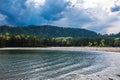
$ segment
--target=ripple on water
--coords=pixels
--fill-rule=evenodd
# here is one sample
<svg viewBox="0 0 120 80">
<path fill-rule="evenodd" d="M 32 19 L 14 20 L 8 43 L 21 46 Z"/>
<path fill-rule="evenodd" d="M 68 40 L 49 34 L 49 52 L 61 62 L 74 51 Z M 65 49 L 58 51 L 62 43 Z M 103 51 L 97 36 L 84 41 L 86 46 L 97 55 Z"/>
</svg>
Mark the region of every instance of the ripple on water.
<svg viewBox="0 0 120 80">
<path fill-rule="evenodd" d="M 100 71 L 104 69 L 108 66 L 106 63 L 107 62 L 105 58 L 106 55 L 104 55 L 101 53 L 95 53 L 75 51 L 26 51 L 28 52 L 21 51 L 7 51 L 7 53 L 9 52 L 9 54 L 4 54 L 6 53 L 6 51 L 2 51 L 0 55 L 0 80 L 3 79 L 15 80 L 16 79 L 36 79 L 62 79 L 66 77 L 69 78 L 73 78 L 78 75 L 81 74 L 91 74 Z M 21 53 L 19 54 L 15 54 L 16 53 Z M 14 54 L 12 54 L 13 52 Z M 71 76 L 73 77 L 70 77 Z"/>
</svg>

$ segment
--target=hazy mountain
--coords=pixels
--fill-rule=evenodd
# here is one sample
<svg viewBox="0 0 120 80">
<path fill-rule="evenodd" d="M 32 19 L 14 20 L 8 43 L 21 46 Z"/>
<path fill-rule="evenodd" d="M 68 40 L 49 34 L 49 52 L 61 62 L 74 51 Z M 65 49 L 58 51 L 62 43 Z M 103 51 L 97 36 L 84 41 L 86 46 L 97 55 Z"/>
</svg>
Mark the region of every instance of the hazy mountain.
<svg viewBox="0 0 120 80">
<path fill-rule="evenodd" d="M 37 26 L 33 26 L 19 27 L 11 27 L 7 26 L 3 25 L 5 26 L 0 26 L 0 33 L 4 33 L 17 34 L 24 34 L 37 35 L 43 37 L 93 37 L 97 36 L 97 33 L 96 32 L 84 29 L 76 28 L 67 28 L 59 27 L 48 25 Z"/>
</svg>

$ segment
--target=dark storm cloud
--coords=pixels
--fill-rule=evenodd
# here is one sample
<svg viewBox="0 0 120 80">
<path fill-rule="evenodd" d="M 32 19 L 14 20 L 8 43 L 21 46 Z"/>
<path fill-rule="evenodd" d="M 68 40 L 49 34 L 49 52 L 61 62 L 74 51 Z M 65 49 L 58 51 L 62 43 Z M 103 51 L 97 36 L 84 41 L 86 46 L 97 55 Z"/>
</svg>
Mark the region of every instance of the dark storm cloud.
<svg viewBox="0 0 120 80">
<path fill-rule="evenodd" d="M 11 0 L 1 0 L 0 3 L 0 13 L 3 15 L 7 16 L 6 19 L 7 22 L 9 22 L 7 23 L 13 25 L 18 24 L 18 25 L 23 23 L 19 22 L 18 21 L 18 20 L 20 16 L 21 15 L 19 15 L 22 9 L 26 9 L 25 8 L 24 2 L 26 1 Z"/>
<path fill-rule="evenodd" d="M 64 16 L 63 14 L 62 16 L 62 12 L 67 8 L 68 5 L 69 7 L 69 2 L 65 2 L 64 0 L 56 0 L 58 1 L 52 0 L 46 0 L 45 4 L 41 7 L 38 9 L 37 9 L 39 11 L 36 11 L 36 10 L 34 7 L 33 9 L 34 5 L 30 5 L 32 6 L 28 8 L 27 5 L 25 5 L 26 0 L 1 0 L 0 3 L 0 14 L 5 15 L 7 16 L 6 20 L 8 24 L 13 25 L 23 25 L 36 24 L 40 24 L 45 22 L 46 21 L 53 21 L 58 20 Z"/>
<path fill-rule="evenodd" d="M 44 6 L 42 8 L 41 16 L 47 20 L 54 21 L 54 20 L 58 20 L 64 16 L 63 14 L 62 16 L 62 12 L 66 10 L 66 8 L 71 4 L 68 2 L 63 1 L 65 0 L 55 0 L 57 1 L 53 0 L 46 0 L 46 2 Z"/>
</svg>

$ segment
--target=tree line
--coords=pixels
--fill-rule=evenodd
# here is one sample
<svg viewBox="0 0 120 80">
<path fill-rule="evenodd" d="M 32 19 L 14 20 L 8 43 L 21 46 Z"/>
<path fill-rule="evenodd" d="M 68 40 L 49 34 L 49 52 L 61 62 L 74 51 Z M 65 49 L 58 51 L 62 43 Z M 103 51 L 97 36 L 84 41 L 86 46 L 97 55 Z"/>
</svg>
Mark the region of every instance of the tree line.
<svg viewBox="0 0 120 80">
<path fill-rule="evenodd" d="M 92 38 L 88 37 L 77 37 L 79 38 L 66 37 L 50 38 L 43 38 L 39 36 L 31 35 L 18 34 L 12 35 L 8 33 L 4 33 L 6 34 L 0 34 L 0 47 L 41 47 L 56 46 L 88 46 L 103 47 L 120 47 L 120 38 L 113 38 L 107 37 L 108 38 L 104 37 L 106 38 L 100 37 L 96 37 Z"/>
</svg>

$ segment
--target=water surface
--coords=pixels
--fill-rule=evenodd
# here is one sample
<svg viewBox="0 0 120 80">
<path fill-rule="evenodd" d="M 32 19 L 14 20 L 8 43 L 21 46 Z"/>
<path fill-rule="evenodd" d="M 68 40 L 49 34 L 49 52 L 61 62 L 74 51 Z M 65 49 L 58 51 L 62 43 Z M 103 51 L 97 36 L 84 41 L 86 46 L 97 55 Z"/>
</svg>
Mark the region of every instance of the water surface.
<svg viewBox="0 0 120 80">
<path fill-rule="evenodd" d="M 0 51 L 0 80 L 7 80 L 5 79 L 12 80 L 17 80 L 21 79 L 26 80 L 44 80 L 51 79 L 55 80 L 58 79 L 73 79 L 78 76 L 81 75 L 86 75 L 98 72 L 103 70 L 109 66 L 109 63 L 107 59 L 106 60 L 107 55 L 101 52 L 90 52 L 72 51 L 52 51 L 46 50 L 48 51 L 42 50 L 44 51 L 38 50 L 33 50 L 28 51 L 18 50 L 9 50 L 5 51 Z"/>
</svg>

